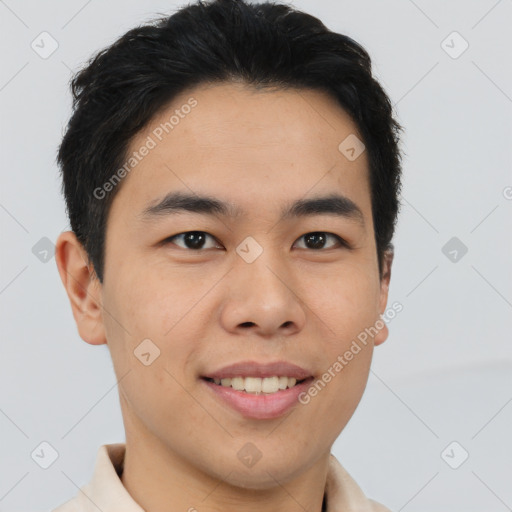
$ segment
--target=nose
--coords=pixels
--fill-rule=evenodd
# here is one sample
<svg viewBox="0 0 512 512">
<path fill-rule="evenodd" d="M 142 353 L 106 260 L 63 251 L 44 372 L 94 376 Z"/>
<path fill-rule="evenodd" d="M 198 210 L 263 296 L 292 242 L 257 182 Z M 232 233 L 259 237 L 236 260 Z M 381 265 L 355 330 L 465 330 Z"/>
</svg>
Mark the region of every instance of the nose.
<svg viewBox="0 0 512 512">
<path fill-rule="evenodd" d="M 297 284 L 290 271 L 261 256 L 255 261 L 249 264 L 240 259 L 228 275 L 228 281 L 226 285 L 226 296 L 222 309 L 220 317 L 223 328 L 232 333 L 238 334 L 253 333 L 265 337 L 271 337 L 295 334 L 299 332 L 304 328 L 306 317 L 304 304 L 299 296 L 300 291 Z"/>
</svg>

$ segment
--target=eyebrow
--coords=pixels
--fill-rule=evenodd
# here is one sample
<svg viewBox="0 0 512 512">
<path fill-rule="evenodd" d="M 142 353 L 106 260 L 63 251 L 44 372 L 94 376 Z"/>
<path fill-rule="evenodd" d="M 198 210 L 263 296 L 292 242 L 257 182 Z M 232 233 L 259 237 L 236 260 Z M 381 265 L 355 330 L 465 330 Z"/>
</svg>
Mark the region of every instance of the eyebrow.
<svg viewBox="0 0 512 512">
<path fill-rule="evenodd" d="M 240 208 L 232 203 L 220 201 L 216 198 L 208 196 L 202 196 L 181 192 L 171 192 L 164 197 L 149 204 L 138 216 L 142 221 L 153 221 L 159 218 L 178 213 L 185 212 L 207 215 L 236 218 L 242 216 L 245 212 Z M 280 221 L 292 218 L 305 217 L 317 215 L 331 215 L 356 221 L 364 227 L 364 216 L 361 209 L 348 197 L 338 194 L 332 194 L 308 199 L 300 199 L 293 202 L 281 211 Z"/>
</svg>

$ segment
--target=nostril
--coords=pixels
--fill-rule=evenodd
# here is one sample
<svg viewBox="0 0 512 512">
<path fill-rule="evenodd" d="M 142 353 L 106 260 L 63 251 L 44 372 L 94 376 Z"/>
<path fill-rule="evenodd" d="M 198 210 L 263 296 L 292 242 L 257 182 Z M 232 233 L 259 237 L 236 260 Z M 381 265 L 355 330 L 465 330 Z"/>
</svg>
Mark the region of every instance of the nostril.
<svg viewBox="0 0 512 512">
<path fill-rule="evenodd" d="M 256 325 L 252 322 L 245 322 L 240 325 L 243 327 L 250 327 L 254 325 Z"/>
</svg>

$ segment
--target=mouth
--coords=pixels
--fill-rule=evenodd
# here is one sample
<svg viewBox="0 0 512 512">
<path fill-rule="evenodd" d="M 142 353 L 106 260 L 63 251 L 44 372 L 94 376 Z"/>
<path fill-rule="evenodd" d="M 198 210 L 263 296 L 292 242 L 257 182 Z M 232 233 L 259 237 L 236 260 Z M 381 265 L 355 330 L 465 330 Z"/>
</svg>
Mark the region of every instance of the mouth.
<svg viewBox="0 0 512 512">
<path fill-rule="evenodd" d="M 231 378 L 219 378 L 203 377 L 203 379 L 218 386 L 230 388 L 240 392 L 257 395 L 271 395 L 294 387 L 301 384 L 312 377 L 297 379 L 294 377 L 283 376 L 259 377 L 246 377 L 238 376 Z"/>
<path fill-rule="evenodd" d="M 314 378 L 311 372 L 296 365 L 282 361 L 264 364 L 247 361 L 230 365 L 200 377 L 200 380 L 204 382 L 206 390 L 222 405 L 236 411 L 246 418 L 261 420 L 268 420 L 278 418 L 299 404 L 299 398 L 309 387 Z"/>
<path fill-rule="evenodd" d="M 253 420 L 272 420 L 282 416 L 298 405 L 300 396 L 306 392 L 314 378 L 310 377 L 298 380 L 293 378 L 275 376 L 266 378 L 250 377 L 237 377 L 220 379 L 220 383 L 214 382 L 219 378 L 202 378 L 205 388 L 220 405 L 235 411 L 245 418 Z M 232 388 L 233 380 L 235 386 L 241 387 L 243 383 L 244 390 Z M 279 387 L 280 380 L 283 388 Z"/>
</svg>

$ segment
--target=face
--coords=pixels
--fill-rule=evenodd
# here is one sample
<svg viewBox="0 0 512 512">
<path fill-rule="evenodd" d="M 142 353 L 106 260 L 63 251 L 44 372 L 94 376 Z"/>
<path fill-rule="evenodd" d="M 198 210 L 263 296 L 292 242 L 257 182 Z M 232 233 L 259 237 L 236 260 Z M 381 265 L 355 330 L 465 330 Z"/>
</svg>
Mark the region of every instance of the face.
<svg viewBox="0 0 512 512">
<path fill-rule="evenodd" d="M 358 405 L 367 381 L 373 348 L 388 337 L 385 325 L 354 349 L 354 339 L 377 322 L 386 308 L 390 259 L 386 263 L 382 281 L 378 271 L 366 153 L 350 160 L 338 147 L 349 136 L 362 138 L 348 115 L 326 94 L 309 90 L 259 91 L 236 83 L 197 86 L 178 97 L 132 140 L 130 152 L 147 153 L 123 179 L 107 219 L 104 282 L 96 288 L 101 307 L 93 327 L 82 319 L 81 336 L 91 343 L 108 343 L 117 377 L 127 440 L 143 437 L 183 464 L 243 487 L 266 488 L 293 478 L 327 453 Z M 197 200 L 206 196 L 218 203 Z M 170 193 L 168 204 L 160 203 Z M 280 384 L 288 388 L 276 392 Z"/>
</svg>

